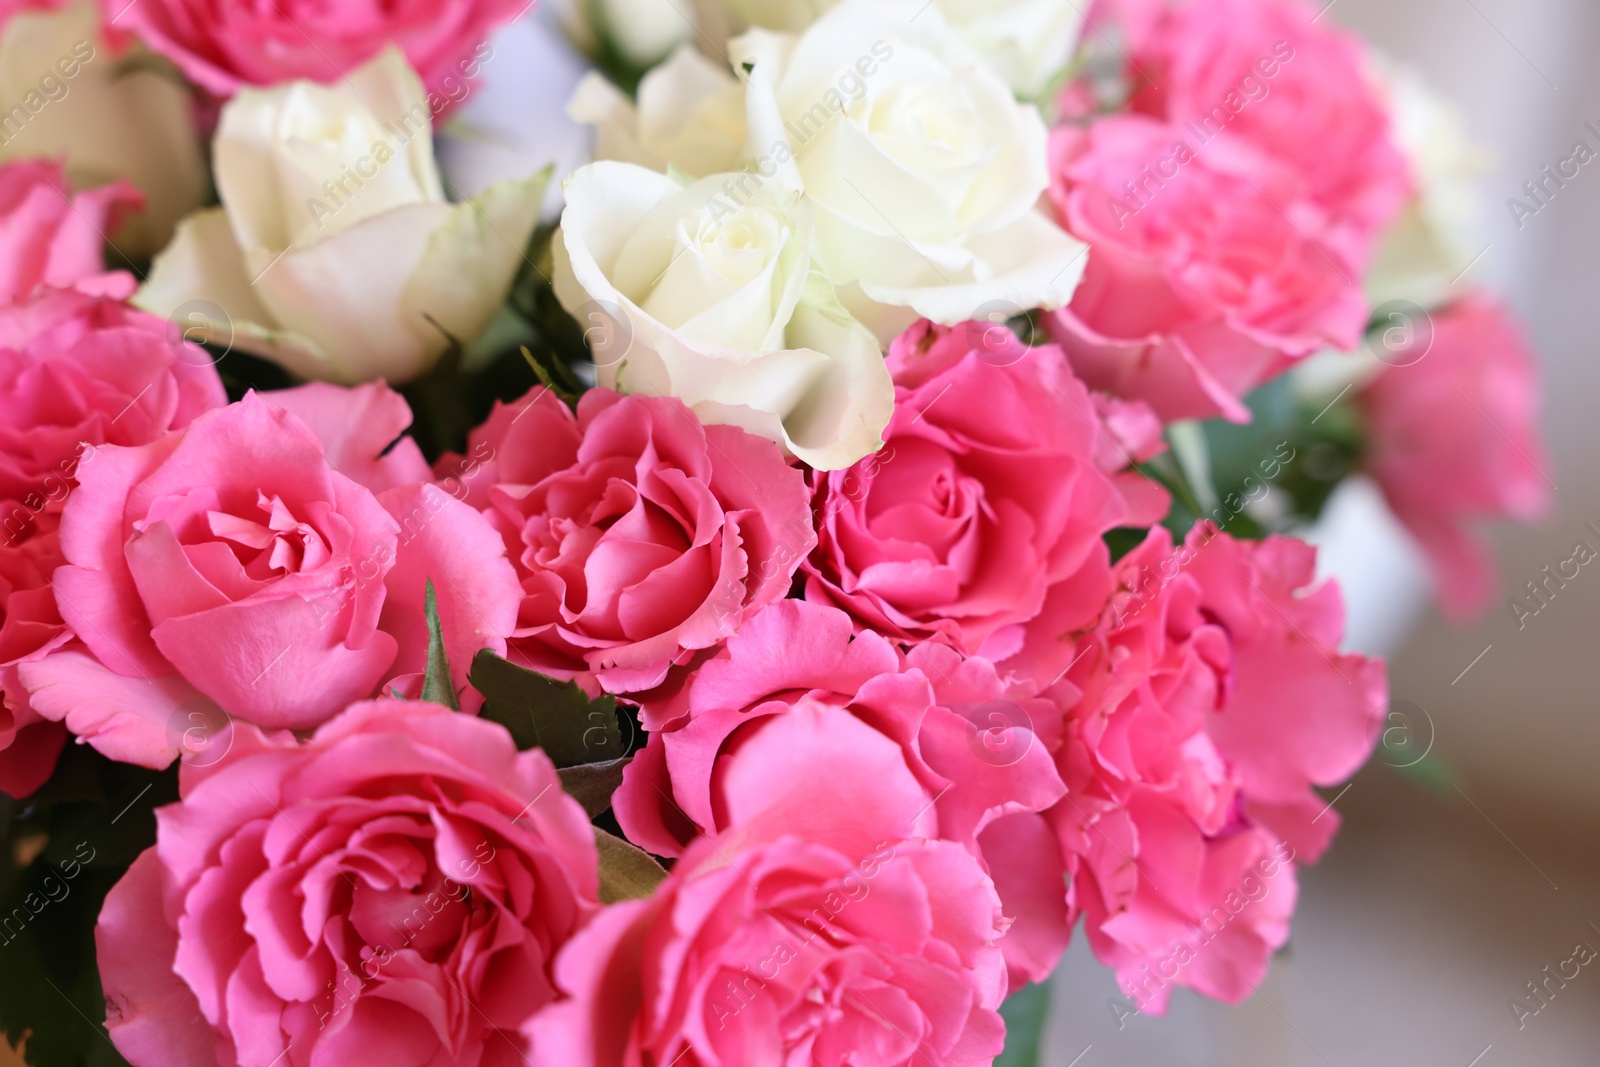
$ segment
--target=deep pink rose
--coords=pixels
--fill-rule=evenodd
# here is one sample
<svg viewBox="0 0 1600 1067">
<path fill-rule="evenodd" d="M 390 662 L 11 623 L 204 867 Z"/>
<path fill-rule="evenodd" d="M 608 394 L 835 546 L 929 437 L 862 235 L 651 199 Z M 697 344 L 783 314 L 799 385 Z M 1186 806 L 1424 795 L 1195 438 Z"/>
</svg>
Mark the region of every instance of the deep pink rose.
<svg viewBox="0 0 1600 1067">
<path fill-rule="evenodd" d="M 130 295 L 135 281 L 129 274 L 106 271 L 102 253 L 109 234 L 115 232 L 125 214 L 142 206 L 143 197 L 131 184 L 121 181 L 74 195 L 61 165 L 53 160 L 21 160 L 0 165 L 0 305 L 23 300 L 43 286 L 62 288 L 77 286 L 118 296 Z"/>
<path fill-rule="evenodd" d="M 439 102 L 435 114 L 463 98 L 483 62 L 492 54 L 484 43 L 493 30 L 532 8 L 528 0 L 388 0 L 374 4 L 325 3 L 320 0 L 276 0 L 265 4 L 220 0 L 102 0 L 107 16 L 117 16 L 117 28 L 135 33 L 148 47 L 173 61 L 195 83 L 224 100 L 246 85 L 271 85 L 302 78 L 330 84 L 366 63 L 393 42 Z"/>
<path fill-rule="evenodd" d="M 796 568 L 815 543 L 803 474 L 787 464 L 778 446 L 731 426 L 705 426 L 678 400 L 592 389 L 582 396 L 575 416 L 555 395 L 540 387 L 512 405 L 498 405 L 485 425 L 472 433 L 466 457 L 446 456 L 437 466 L 442 485 L 481 509 L 504 540 L 524 593 L 509 653 L 513 661 L 555 677 L 576 679 L 588 687 L 622 694 L 660 686 L 670 669 L 733 635 L 744 617 L 787 594 Z"/>
<path fill-rule="evenodd" d="M 905 839 L 918 819 L 921 798 L 857 768 L 818 774 L 818 765 L 798 756 L 770 769 L 794 788 L 765 821 L 695 844 L 651 898 L 608 907 L 560 953 L 555 973 L 564 998 L 546 1008 L 529 1023 L 536 1067 L 634 1067 L 644 1064 L 702 1067 L 763 1064 L 876 1067 L 987 1067 L 1003 1047 L 1004 1025 L 995 1010 L 1008 988 L 997 942 L 1005 926 L 992 884 L 970 852 L 950 842 Z"/>
<path fill-rule="evenodd" d="M 477 512 L 433 485 L 409 484 L 376 495 L 335 469 L 310 427 L 266 395 L 251 394 L 239 403 L 199 417 L 187 429 L 140 447 L 102 447 L 79 472 L 80 488 L 70 496 L 62 516 L 61 543 L 68 563 L 54 574 L 55 600 L 78 642 L 20 670 L 37 710 L 116 758 L 159 768 L 177 757 L 184 710 L 212 708 L 264 728 L 309 729 L 396 678 L 411 690 L 426 661 L 425 590 L 433 583 L 455 687 L 463 691 L 472 656 L 482 647 L 501 652 L 514 620 L 518 591 L 500 539 Z M 333 455 L 356 458 L 366 470 L 385 445 L 392 426 L 377 418 L 367 450 L 336 440 Z M 318 386 L 312 397 L 347 396 L 352 417 L 371 410 L 371 391 Z M 281 402 L 289 406 L 316 402 L 295 391 Z"/>
<path fill-rule="evenodd" d="M 1316 18 L 1316 7 L 1296 0 L 1121 0 L 1100 5 L 1095 21 L 1128 41 L 1130 111 L 1056 131 L 1052 139 L 1053 200 L 1063 224 L 1092 245 L 1086 277 L 1069 306 L 1049 321 L 1052 334 L 1090 386 L 1149 401 L 1166 420 L 1221 415 L 1238 422 L 1249 418 L 1240 398 L 1299 358 L 1325 345 L 1353 349 L 1367 318 L 1361 285 L 1376 241 L 1411 194 L 1411 178 L 1359 44 Z"/>
<path fill-rule="evenodd" d="M 1421 357 L 1405 366 L 1387 366 L 1357 398 L 1368 424 L 1367 464 L 1394 512 L 1419 541 L 1431 561 L 1440 604 L 1451 616 L 1464 617 L 1482 610 L 1493 594 L 1495 570 L 1491 556 L 1473 530 L 1476 521 L 1498 517 L 1537 518 L 1547 509 L 1550 497 L 1549 462 L 1538 427 L 1539 378 L 1536 360 L 1518 324 L 1504 307 L 1483 296 L 1470 296 L 1431 317 L 1431 345 L 1418 344 L 1406 358 Z"/>
<path fill-rule="evenodd" d="M 872 797 L 890 790 L 919 813 L 912 829 L 921 837 L 951 839 L 979 855 L 979 836 L 989 824 L 1010 813 L 1043 811 L 1065 792 L 1050 755 L 1061 739 L 1061 715 L 1057 705 L 998 675 L 993 665 L 932 642 L 904 655 L 871 630 L 852 636 L 852 622 L 843 612 L 803 601 L 785 600 L 752 617 L 716 656 L 700 665 L 682 692 L 662 706 L 646 704 L 643 719 L 655 732 L 624 773 L 624 782 L 613 798 L 616 815 L 631 840 L 661 855 L 679 856 L 695 835 L 758 826 L 823 838 L 837 804 L 870 804 Z M 1026 930 L 1005 942 L 1006 954 L 1038 952 Z"/>
<path fill-rule="evenodd" d="M 558 950 L 597 910 L 597 859 L 592 829 L 582 808 L 562 790 L 551 762 L 540 750 L 518 753 L 503 728 L 428 703 L 382 700 L 356 705 L 324 725 L 304 744 L 241 726 L 226 757 L 211 766 L 186 765 L 180 775 L 181 801 L 157 810 L 157 843 L 143 853 L 105 901 L 95 936 L 111 1039 L 134 1067 L 472 1067 L 523 1063 L 529 1049 L 518 1027 L 555 995 L 551 966 Z"/>
<path fill-rule="evenodd" d="M 1247 997 L 1264 975 L 1269 955 L 1285 941 L 1295 896 L 1294 864 L 1318 859 L 1338 827 L 1338 817 L 1311 788 L 1335 785 L 1356 772 L 1373 749 L 1387 697 L 1383 663 L 1338 651 L 1344 614 L 1336 585 L 1314 586 L 1314 548 L 1286 538 L 1244 543 L 1203 524 L 1174 552 L 1169 534 L 1160 528 L 1116 566 L 1118 589 L 1062 687 L 1063 702 L 1069 705 L 1067 739 L 1057 755 L 1069 793 L 1048 815 L 1070 878 L 1069 905 L 1084 914 L 1091 946 L 1140 1009 L 1162 1011 L 1174 984 L 1234 1003 Z M 1042 851 L 1030 862 L 1034 886 L 1059 885 L 1061 873 Z"/>
<path fill-rule="evenodd" d="M 1046 684 L 1071 660 L 1071 643 L 1058 640 L 1062 615 L 1083 610 L 1076 579 L 1084 570 L 1105 571 L 1103 533 L 1128 521 L 1125 502 L 1097 461 L 1104 443 L 1094 401 L 1054 347 L 1029 348 L 1003 327 L 971 324 L 945 330 L 921 321 L 892 343 L 888 362 L 896 384 L 896 404 L 883 449 L 847 470 L 814 474 L 819 544 L 805 564 L 807 600 L 840 606 L 866 628 L 914 643 L 938 637 L 963 652 L 1010 664 Z"/>
<path fill-rule="evenodd" d="M 169 335 L 167 324 L 121 303 L 75 290 L 44 288 L 22 302 L 0 307 L 0 790 L 22 797 L 36 788 L 51 774 L 65 731 L 33 710 L 18 669 L 69 641 L 49 586 L 56 567 L 63 561 L 58 534 L 61 510 L 103 445 L 141 446 L 227 402 L 210 357 L 201 349 Z"/>
</svg>

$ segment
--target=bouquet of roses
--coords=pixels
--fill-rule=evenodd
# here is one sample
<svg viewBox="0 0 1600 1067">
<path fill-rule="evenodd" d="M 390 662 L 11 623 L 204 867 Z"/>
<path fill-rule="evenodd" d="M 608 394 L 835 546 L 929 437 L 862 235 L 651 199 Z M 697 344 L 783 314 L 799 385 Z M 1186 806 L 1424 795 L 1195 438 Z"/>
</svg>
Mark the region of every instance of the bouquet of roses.
<svg viewBox="0 0 1600 1067">
<path fill-rule="evenodd" d="M 433 153 L 524 4 L 502 0 L 394 0 L 382 4 L 20 0 L 0 16 L 0 833 L 0 1024 L 35 1067 L 124 1061 L 137 1067 L 889 1065 L 1029 1063 L 1044 983 L 1078 924 L 1135 1012 L 1160 1013 L 1177 986 L 1233 1003 L 1250 995 L 1289 936 L 1298 871 L 1328 848 L 1340 819 L 1323 795 L 1362 767 L 1385 726 L 1383 662 L 1343 650 L 1343 604 L 1302 533 L 1349 477 L 1372 479 L 1431 560 L 1446 608 L 1476 611 L 1493 589 L 1474 523 L 1545 506 L 1532 357 L 1505 309 L 1470 286 L 1473 149 L 1424 88 L 1298 0 L 954 0 L 729 0 L 688 13 L 596 2 L 566 12 L 599 64 L 560 105 L 593 129 L 594 158 L 554 188 L 547 170 L 461 191 Z"/>
</svg>

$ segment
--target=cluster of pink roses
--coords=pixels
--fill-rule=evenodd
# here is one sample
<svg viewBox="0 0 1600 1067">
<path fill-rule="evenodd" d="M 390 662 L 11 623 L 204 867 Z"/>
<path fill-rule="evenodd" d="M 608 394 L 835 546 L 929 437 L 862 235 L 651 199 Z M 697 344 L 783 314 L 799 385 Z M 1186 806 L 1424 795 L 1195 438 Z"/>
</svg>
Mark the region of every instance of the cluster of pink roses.
<svg viewBox="0 0 1600 1067">
<path fill-rule="evenodd" d="M 878 451 L 841 470 L 812 469 L 729 405 L 693 407 L 672 395 L 542 385 L 494 408 L 457 454 L 424 455 L 407 400 L 383 382 L 227 392 L 209 351 L 129 302 L 135 279 L 103 266 L 101 238 L 140 197 L 125 183 L 74 193 L 49 160 L 0 166 L 0 790 L 24 798 L 46 784 L 69 737 L 123 763 L 177 771 L 181 800 L 156 812 L 157 837 L 110 893 L 96 931 L 110 1038 L 135 1067 L 842 1064 L 977 1067 L 1003 1052 L 1005 995 L 1051 974 L 1077 922 L 1138 1009 L 1161 1012 L 1176 985 L 1231 1002 L 1249 996 L 1289 934 L 1298 867 L 1325 852 L 1339 819 L 1316 791 L 1348 779 L 1373 752 L 1388 697 L 1383 662 L 1343 651 L 1342 597 L 1298 539 L 1246 540 L 1206 520 L 1170 533 L 1171 488 L 1152 474 L 1174 419 L 1250 417 L 1244 394 L 1323 347 L 1357 348 L 1371 317 L 1361 279 L 1415 183 L 1359 46 L 1292 0 L 1103 0 L 1090 17 L 1126 41 L 1130 94 L 1111 108 L 1086 81 L 1067 85 L 1049 147 L 1050 200 L 1060 224 L 1091 247 L 1083 283 L 1028 341 L 997 323 L 916 321 L 886 346 L 895 403 Z M 1423 358 L 1367 376 L 1354 398 L 1369 437 L 1363 462 L 1440 565 L 1449 605 L 1468 609 L 1487 595 L 1487 566 L 1464 524 L 1543 507 L 1531 357 L 1502 309 L 1475 295 L 1438 312 Z M 430 84 L 521 3 L 401 0 L 369 10 L 140 0 L 125 26 L 217 96 L 295 76 L 327 80 L 395 40 Z M 607 803 L 628 842 L 670 863 L 649 890 L 620 889 L 609 860 L 630 846 L 596 827 L 549 752 L 517 746 L 471 669 L 487 653 L 566 687 L 608 717 L 616 700 L 644 728 Z"/>
</svg>

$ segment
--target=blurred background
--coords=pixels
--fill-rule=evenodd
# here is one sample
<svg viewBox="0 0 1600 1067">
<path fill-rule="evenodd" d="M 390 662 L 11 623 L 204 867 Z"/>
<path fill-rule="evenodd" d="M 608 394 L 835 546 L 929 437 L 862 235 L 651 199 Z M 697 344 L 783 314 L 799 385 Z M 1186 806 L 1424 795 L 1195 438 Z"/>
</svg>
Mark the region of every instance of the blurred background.
<svg viewBox="0 0 1600 1067">
<path fill-rule="evenodd" d="M 1293 937 L 1255 997 L 1238 1009 L 1213 1004 L 1180 989 L 1165 1019 L 1129 1018 L 1121 1030 L 1108 1006 L 1115 984 L 1078 939 L 1056 984 L 1049 1037 L 1052 1067 L 1513 1067 L 1567 1067 L 1600 1063 L 1600 960 L 1583 967 L 1571 982 L 1550 981 L 1541 1011 L 1518 1017 L 1510 999 L 1538 1006 L 1526 987 L 1566 964 L 1579 944 L 1600 950 L 1600 574 L 1585 570 L 1522 628 L 1505 599 L 1571 553 L 1591 520 L 1600 528 L 1600 345 L 1600 161 L 1590 164 L 1519 230 L 1505 202 L 1545 167 L 1571 155 L 1576 141 L 1600 144 L 1585 122 L 1600 128 L 1600 5 L 1584 0 L 1334 0 L 1325 15 L 1358 31 L 1457 103 L 1474 138 L 1493 150 L 1484 182 L 1489 214 L 1484 253 L 1466 279 L 1500 290 L 1527 320 L 1544 361 L 1555 508 L 1539 527 L 1496 530 L 1505 587 L 1495 609 L 1477 626 L 1449 627 L 1426 603 L 1423 572 L 1399 532 L 1355 490 L 1337 509 L 1325 542 L 1334 568 L 1350 585 L 1355 642 L 1391 656 L 1391 693 L 1443 773 L 1424 780 L 1378 757 L 1336 801 L 1344 830 L 1321 866 L 1304 872 Z"/>
</svg>

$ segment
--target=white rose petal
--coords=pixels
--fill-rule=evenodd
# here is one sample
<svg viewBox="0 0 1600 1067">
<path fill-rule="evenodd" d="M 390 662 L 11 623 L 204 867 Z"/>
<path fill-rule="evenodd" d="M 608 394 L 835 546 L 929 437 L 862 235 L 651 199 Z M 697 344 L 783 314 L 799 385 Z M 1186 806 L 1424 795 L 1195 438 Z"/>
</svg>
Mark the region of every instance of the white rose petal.
<svg viewBox="0 0 1600 1067">
<path fill-rule="evenodd" d="M 748 174 L 713 174 L 684 188 L 671 178 L 633 164 L 604 160 L 578 171 L 566 183 L 567 206 L 556 246 L 556 293 L 567 310 L 589 325 L 595 308 L 619 320 L 594 346 L 600 384 L 623 391 L 677 396 L 707 421 L 734 424 L 779 442 L 819 470 L 845 468 L 878 448 L 893 407 L 893 387 L 875 338 L 834 299 L 831 283 L 811 269 L 812 208 L 802 196 L 775 183 L 755 183 Z"/>
<path fill-rule="evenodd" d="M 537 219 L 545 176 L 498 183 L 464 204 L 446 202 L 431 150 L 431 112 L 421 83 L 393 48 L 333 86 L 298 81 L 264 90 L 244 89 L 224 108 L 215 145 L 217 184 L 223 207 L 190 219 L 155 263 L 135 302 L 169 316 L 200 299 L 221 308 L 220 321 L 210 322 L 210 339 L 275 360 L 300 376 L 350 383 L 381 378 L 403 383 L 425 372 L 454 339 L 467 343 L 486 327 L 503 302 Z"/>
<path fill-rule="evenodd" d="M 637 106 L 601 74 L 592 71 L 579 83 L 567 108 L 571 119 L 595 126 L 595 159 L 637 163 L 660 171 L 672 166 L 696 177 L 736 169 L 746 146 L 746 125 L 743 89 L 731 73 L 706 59 L 690 45 L 682 46 L 640 81 Z"/>
</svg>

